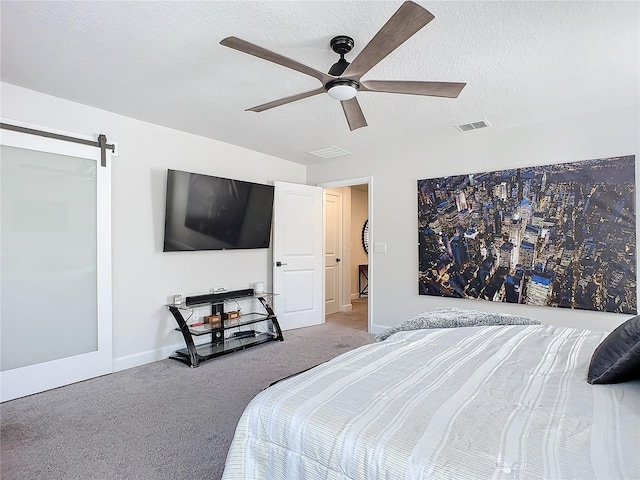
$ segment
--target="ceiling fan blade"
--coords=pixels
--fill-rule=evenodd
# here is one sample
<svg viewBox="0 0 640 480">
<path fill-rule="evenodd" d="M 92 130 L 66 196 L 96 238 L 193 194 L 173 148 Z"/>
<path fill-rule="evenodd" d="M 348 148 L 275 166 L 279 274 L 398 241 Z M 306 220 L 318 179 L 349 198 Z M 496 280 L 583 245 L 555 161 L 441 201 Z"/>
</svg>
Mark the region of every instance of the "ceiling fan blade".
<svg viewBox="0 0 640 480">
<path fill-rule="evenodd" d="M 236 37 L 227 37 L 220 42 L 221 45 L 255 56 L 280 65 L 316 78 L 325 84 L 334 78 L 322 72 L 276 53 Z"/>
<path fill-rule="evenodd" d="M 462 90 L 466 85 L 466 83 L 450 82 L 411 81 L 378 81 L 372 80 L 370 81 L 364 81 L 360 83 L 360 91 L 383 92 L 390 93 L 420 95 L 453 98 L 457 98 Z"/>
<path fill-rule="evenodd" d="M 342 101 L 341 100 L 341 104 L 351 131 L 355 130 L 359 128 L 367 126 L 367 123 L 356 97 L 348 100 Z"/>
<path fill-rule="evenodd" d="M 347 68 L 343 76 L 357 81 L 366 73 L 389 54 L 428 23 L 435 18 L 430 12 L 414 2 L 406 1 L 386 23 Z"/>
<path fill-rule="evenodd" d="M 309 91 L 276 100 L 254 107 L 247 109 L 246 111 L 260 112 L 289 103 L 306 98 L 326 92 L 323 86 L 314 90 Z"/>
</svg>

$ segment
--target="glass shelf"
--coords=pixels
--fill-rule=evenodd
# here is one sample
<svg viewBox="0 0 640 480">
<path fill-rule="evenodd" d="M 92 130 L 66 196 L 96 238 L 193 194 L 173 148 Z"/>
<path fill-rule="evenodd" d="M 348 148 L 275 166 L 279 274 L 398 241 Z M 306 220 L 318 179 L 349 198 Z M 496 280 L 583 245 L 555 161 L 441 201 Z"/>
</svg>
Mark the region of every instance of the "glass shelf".
<svg viewBox="0 0 640 480">
<path fill-rule="evenodd" d="M 197 346 L 196 349 L 199 361 L 203 361 L 235 351 L 271 341 L 275 339 L 276 335 L 266 332 L 262 332 L 253 337 L 239 338 L 227 338 L 223 341 L 217 343 L 205 344 Z M 190 354 L 188 348 L 176 350 L 175 354 L 181 357 L 188 358 Z"/>
<path fill-rule="evenodd" d="M 223 320 L 224 324 L 224 329 L 232 329 L 268 320 L 272 317 L 266 314 L 256 313 L 242 314 L 239 318 Z M 210 324 L 205 324 L 197 326 L 188 325 L 190 331 L 192 335 L 198 336 L 212 333 L 214 331 L 220 330 L 222 327 L 213 328 Z M 175 330 L 180 331 L 177 327 Z"/>
</svg>

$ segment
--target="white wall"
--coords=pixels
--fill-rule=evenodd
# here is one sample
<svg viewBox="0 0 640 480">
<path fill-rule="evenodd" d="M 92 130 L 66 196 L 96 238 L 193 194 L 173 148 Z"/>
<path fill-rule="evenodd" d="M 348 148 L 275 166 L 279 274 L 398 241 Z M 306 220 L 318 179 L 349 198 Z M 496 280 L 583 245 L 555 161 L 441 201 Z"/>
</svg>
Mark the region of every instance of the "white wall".
<svg viewBox="0 0 640 480">
<path fill-rule="evenodd" d="M 417 179 L 599 158 L 639 153 L 639 107 L 632 107 L 523 127 L 502 130 L 495 127 L 460 134 L 452 138 L 425 137 L 413 139 L 406 146 L 395 144 L 373 156 L 344 158 L 308 167 L 308 184 L 319 184 L 372 175 L 375 188 L 372 192 L 371 245 L 375 242 L 387 242 L 387 253 L 371 253 L 375 258 L 371 275 L 370 305 L 374 332 L 395 325 L 416 313 L 442 306 L 455 306 L 526 315 L 537 318 L 546 323 L 609 331 L 629 317 L 625 315 L 497 303 L 485 301 L 451 299 L 418 295 L 417 211 Z"/>
<path fill-rule="evenodd" d="M 3 119 L 29 123 L 40 127 L 86 135 L 106 134 L 109 142 L 118 142 L 119 156 L 113 160 L 112 173 L 113 318 L 113 339 L 114 369 L 120 369 L 167 357 L 173 349 L 185 347 L 181 334 L 175 331 L 175 322 L 164 305 L 173 294 L 191 294 L 208 293 L 213 286 L 233 289 L 250 288 L 252 283 L 261 281 L 271 286 L 271 249 L 226 251 L 179 252 L 162 253 L 163 237 L 166 170 L 175 169 L 263 183 L 271 183 L 276 180 L 305 184 L 306 170 L 304 166 L 228 144 L 151 124 L 3 83 L 1 87 L 1 114 Z"/>
</svg>

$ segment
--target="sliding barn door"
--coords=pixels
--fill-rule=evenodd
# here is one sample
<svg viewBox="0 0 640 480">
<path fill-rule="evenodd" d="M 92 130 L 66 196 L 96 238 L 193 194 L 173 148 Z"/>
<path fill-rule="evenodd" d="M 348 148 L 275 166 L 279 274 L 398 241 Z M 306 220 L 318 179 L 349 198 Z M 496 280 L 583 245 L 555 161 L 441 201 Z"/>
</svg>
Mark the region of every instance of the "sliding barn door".
<svg viewBox="0 0 640 480">
<path fill-rule="evenodd" d="M 105 168 L 100 163 L 100 149 L 7 130 L 0 130 L 0 370 L 1 400 L 5 401 L 112 372 L 110 197 L 110 154 Z"/>
</svg>

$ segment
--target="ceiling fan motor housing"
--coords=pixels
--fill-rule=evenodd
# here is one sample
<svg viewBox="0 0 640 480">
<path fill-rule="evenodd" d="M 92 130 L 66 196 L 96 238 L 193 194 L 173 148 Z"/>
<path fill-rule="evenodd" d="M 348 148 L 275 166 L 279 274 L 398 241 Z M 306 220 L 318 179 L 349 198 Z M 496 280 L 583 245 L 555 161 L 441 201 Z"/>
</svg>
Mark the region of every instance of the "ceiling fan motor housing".
<svg viewBox="0 0 640 480">
<path fill-rule="evenodd" d="M 347 53 L 351 51 L 354 45 L 354 41 L 351 37 L 344 35 L 340 35 L 331 39 L 330 44 L 332 50 L 342 56 Z"/>
<path fill-rule="evenodd" d="M 350 37 L 345 35 L 339 35 L 331 39 L 330 44 L 332 50 L 340 55 L 340 59 L 330 69 L 328 73 L 333 76 L 339 77 L 346 69 L 350 63 L 344 59 L 344 55 L 352 50 L 355 41 Z"/>
</svg>

